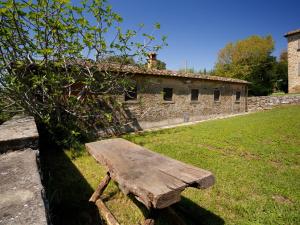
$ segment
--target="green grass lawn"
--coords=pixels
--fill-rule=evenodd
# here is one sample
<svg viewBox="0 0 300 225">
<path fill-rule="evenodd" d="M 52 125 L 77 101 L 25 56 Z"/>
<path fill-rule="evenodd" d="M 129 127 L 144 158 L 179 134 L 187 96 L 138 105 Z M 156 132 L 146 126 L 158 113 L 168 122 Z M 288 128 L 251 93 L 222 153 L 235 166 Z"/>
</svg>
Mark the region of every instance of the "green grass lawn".
<svg viewBox="0 0 300 225">
<path fill-rule="evenodd" d="M 295 95 L 296 96 L 300 94 L 295 93 L 291 93 L 279 92 L 275 92 L 270 95 L 272 96 L 294 96 Z"/>
<path fill-rule="evenodd" d="M 134 135 L 126 135 L 124 138 L 162 154 L 195 166 L 212 171 L 216 178 L 216 184 L 211 188 L 206 190 L 188 189 L 182 193 L 183 201 L 177 206 L 188 210 L 190 215 L 183 215 L 188 222 L 188 218 L 193 218 L 194 224 L 300 224 L 300 106 L 289 106 L 232 118 L 205 122 L 194 125 Z M 47 164 L 52 179 L 48 179 L 48 193 L 51 197 L 50 204 L 56 224 L 97 224 L 99 220 L 94 219 L 98 211 L 87 204 L 87 200 L 101 179 L 105 174 L 105 170 L 98 164 L 85 151 L 75 154 L 72 150 L 59 153 L 47 157 Z M 137 207 L 130 198 L 125 197 L 118 189 L 116 185 L 112 183 L 105 192 L 106 200 L 108 206 L 123 225 L 136 225 L 143 219 L 144 208 Z M 167 224 L 161 215 L 158 224 Z M 60 213 L 64 215 L 64 219 L 60 218 Z"/>
</svg>

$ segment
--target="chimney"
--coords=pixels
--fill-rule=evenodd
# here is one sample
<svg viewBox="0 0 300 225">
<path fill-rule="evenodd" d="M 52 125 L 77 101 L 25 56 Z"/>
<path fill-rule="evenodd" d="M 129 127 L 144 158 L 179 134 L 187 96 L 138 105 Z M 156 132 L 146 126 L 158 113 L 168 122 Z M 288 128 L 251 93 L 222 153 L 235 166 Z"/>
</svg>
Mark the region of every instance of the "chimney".
<svg viewBox="0 0 300 225">
<path fill-rule="evenodd" d="M 157 65 L 157 54 L 153 52 L 152 52 L 148 54 L 148 69 L 156 69 Z"/>
</svg>

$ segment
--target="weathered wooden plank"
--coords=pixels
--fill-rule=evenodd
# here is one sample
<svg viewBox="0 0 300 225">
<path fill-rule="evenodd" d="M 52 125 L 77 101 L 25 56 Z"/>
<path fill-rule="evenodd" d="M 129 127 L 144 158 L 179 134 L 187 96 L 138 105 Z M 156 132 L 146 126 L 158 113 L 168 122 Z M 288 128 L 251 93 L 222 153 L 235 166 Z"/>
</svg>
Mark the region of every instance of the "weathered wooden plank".
<svg viewBox="0 0 300 225">
<path fill-rule="evenodd" d="M 214 177 L 211 172 L 192 166 L 159 154 L 120 138 L 116 138 L 85 144 L 90 153 L 98 162 L 107 167 L 111 177 L 118 183 L 122 191 L 126 194 L 131 193 L 136 196 L 138 200 L 144 203 L 147 207 L 164 208 L 180 201 L 180 194 L 186 187 L 207 188 L 214 184 Z"/>
</svg>

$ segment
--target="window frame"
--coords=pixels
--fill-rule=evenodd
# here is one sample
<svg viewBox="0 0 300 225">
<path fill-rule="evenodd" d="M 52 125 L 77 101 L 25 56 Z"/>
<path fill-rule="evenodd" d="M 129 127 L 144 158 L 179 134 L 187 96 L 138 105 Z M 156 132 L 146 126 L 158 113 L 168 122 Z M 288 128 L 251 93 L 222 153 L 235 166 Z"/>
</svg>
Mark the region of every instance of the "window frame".
<svg viewBox="0 0 300 225">
<path fill-rule="evenodd" d="M 138 91 L 137 84 L 135 84 L 134 88 L 131 90 L 127 90 L 124 94 L 124 100 L 126 103 L 129 102 L 137 102 L 138 98 Z M 134 94 L 131 98 L 130 93 L 134 93 Z"/>
<path fill-rule="evenodd" d="M 235 92 L 235 102 L 240 102 L 241 100 L 241 92 L 242 91 L 238 90 L 236 91 Z M 239 92 L 239 96 L 238 94 Z"/>
<path fill-rule="evenodd" d="M 193 102 L 198 102 L 199 100 L 199 93 L 200 95 L 199 89 L 195 88 L 192 88 L 190 92 L 190 101 Z M 197 98 L 195 99 L 193 99 L 193 91 L 197 91 Z"/>
<path fill-rule="evenodd" d="M 174 91 L 173 93 L 173 88 L 166 87 L 164 88 L 163 89 L 163 101 L 166 102 L 173 102 L 173 97 Z M 172 98 L 166 98 L 168 97 L 167 94 L 170 94 L 170 92 L 167 91 L 171 91 L 171 97 Z"/>
<path fill-rule="evenodd" d="M 221 100 L 220 101 L 221 97 L 221 93 L 220 89 L 216 88 L 215 88 L 213 92 L 213 98 L 214 102 L 220 102 Z M 215 96 L 216 98 L 215 93 L 217 90 L 219 92 L 218 97 L 217 101 L 216 99 Z"/>
</svg>

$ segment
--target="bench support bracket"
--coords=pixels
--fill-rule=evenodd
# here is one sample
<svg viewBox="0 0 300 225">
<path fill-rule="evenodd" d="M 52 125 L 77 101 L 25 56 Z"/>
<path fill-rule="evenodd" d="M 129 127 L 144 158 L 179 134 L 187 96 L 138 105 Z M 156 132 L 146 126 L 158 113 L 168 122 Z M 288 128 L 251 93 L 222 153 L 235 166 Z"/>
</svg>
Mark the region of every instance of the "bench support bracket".
<svg viewBox="0 0 300 225">
<path fill-rule="evenodd" d="M 111 179 L 109 172 L 107 172 L 107 174 L 104 178 L 100 183 L 99 185 L 93 194 L 90 198 L 89 201 L 95 203 L 96 203 L 97 200 L 100 199 L 101 194 L 103 193 L 109 183 Z"/>
<path fill-rule="evenodd" d="M 100 197 L 95 203 L 98 208 L 100 211 L 100 212 L 105 219 L 108 225 L 120 225 L 119 223 L 110 211 L 106 206 L 103 201 L 102 201 Z"/>
<path fill-rule="evenodd" d="M 106 206 L 104 202 L 102 201 L 101 196 L 104 191 L 108 185 L 111 179 L 109 172 L 108 171 L 106 175 L 90 198 L 89 201 L 95 203 L 99 210 L 101 214 L 105 219 L 108 225 L 120 225 L 119 223 L 110 211 Z M 170 221 L 171 220 L 173 224 L 180 225 L 186 225 L 186 224 L 176 213 L 171 207 L 167 207 L 165 211 L 168 215 Z M 158 210 L 153 208 L 149 208 L 149 213 L 148 218 L 145 219 L 143 225 L 154 225 L 155 223 L 155 218 L 157 217 L 158 211 Z"/>
<path fill-rule="evenodd" d="M 100 197 L 101 197 L 101 195 L 104 191 L 109 183 L 111 179 L 109 172 L 107 172 L 107 175 L 106 175 L 90 198 L 89 201 L 95 203 L 103 217 L 104 217 L 108 225 L 120 225 L 116 219 L 106 206 Z"/>
</svg>

